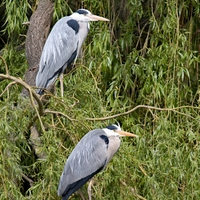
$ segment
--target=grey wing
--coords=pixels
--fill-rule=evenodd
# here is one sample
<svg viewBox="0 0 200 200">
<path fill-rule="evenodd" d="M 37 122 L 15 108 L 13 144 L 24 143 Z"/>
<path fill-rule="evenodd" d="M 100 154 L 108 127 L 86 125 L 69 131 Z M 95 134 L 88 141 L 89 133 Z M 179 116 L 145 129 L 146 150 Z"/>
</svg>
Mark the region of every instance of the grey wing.
<svg viewBox="0 0 200 200">
<path fill-rule="evenodd" d="M 82 186 L 85 182 L 101 170 L 105 166 L 107 159 L 107 146 L 105 142 L 99 136 L 106 133 L 100 129 L 98 129 L 90 132 L 81 139 L 81 140 L 74 149 L 70 155 L 66 163 L 62 174 L 60 178 L 60 181 L 58 189 L 58 195 L 60 196 L 69 192 L 72 190 L 71 194 L 72 193 Z M 71 187 L 75 188 L 74 190 L 69 188 Z M 83 178 L 87 178 L 85 179 L 83 184 Z M 82 184 L 77 182 L 82 181 Z M 79 184 L 79 187 L 74 186 Z"/>
<path fill-rule="evenodd" d="M 73 20 L 69 17 L 64 17 L 59 20 L 54 26 L 47 39 L 43 49 L 39 65 L 39 70 L 36 79 L 36 85 L 37 87 L 46 88 L 56 80 L 56 79 L 77 56 L 77 51 L 79 43 L 78 34 L 77 35 L 79 26 L 77 21 Z M 68 25 L 68 21 L 73 21 L 74 25 L 78 29 L 76 30 L 72 27 Z"/>
</svg>

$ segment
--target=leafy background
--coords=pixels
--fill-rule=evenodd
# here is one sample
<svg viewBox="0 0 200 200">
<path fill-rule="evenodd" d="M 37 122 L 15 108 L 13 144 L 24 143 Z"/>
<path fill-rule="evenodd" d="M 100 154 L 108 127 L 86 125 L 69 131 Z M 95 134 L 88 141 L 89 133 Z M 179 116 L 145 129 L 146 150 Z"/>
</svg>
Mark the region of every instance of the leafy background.
<svg viewBox="0 0 200 200">
<path fill-rule="evenodd" d="M 19 1 L 3 0 L 0 8 L 1 21 L 0 102 L 0 199 L 60 199 L 57 195 L 58 181 L 67 157 L 81 137 L 91 129 L 102 128 L 109 124 L 119 122 L 123 129 L 139 135 L 139 139 L 123 138 L 120 149 L 108 166 L 106 170 L 95 176 L 92 192 L 95 199 L 157 199 L 199 199 L 200 193 L 199 157 L 200 153 L 199 92 L 200 14 L 200 3 L 196 0 L 189 1 L 153 0 L 124 0 L 120 1 L 108 0 L 94 1 L 88 0 L 72 3 L 62 0 L 54 1 L 55 5 L 52 25 L 60 18 L 81 7 L 86 8 L 96 14 L 110 19 L 110 23 L 98 22 L 91 23 L 91 29 L 83 48 L 83 57 L 79 59 L 74 70 L 65 76 L 64 82 L 65 86 L 64 99 L 60 99 L 59 81 L 56 88 L 57 95 L 52 95 L 46 107 L 46 114 L 37 118 L 35 124 L 41 134 L 36 148 L 33 144 L 31 138 L 30 123 L 35 115 L 36 111 L 30 99 L 21 97 L 21 85 L 2 77 L 2 74 L 8 74 L 23 80 L 25 71 L 28 67 L 24 47 L 27 29 L 22 23 L 28 21 L 32 13 L 37 9 L 38 0 L 23 0 Z M 82 190 L 87 200 L 87 184 Z M 79 194 L 75 194 L 70 199 L 80 199 Z"/>
</svg>

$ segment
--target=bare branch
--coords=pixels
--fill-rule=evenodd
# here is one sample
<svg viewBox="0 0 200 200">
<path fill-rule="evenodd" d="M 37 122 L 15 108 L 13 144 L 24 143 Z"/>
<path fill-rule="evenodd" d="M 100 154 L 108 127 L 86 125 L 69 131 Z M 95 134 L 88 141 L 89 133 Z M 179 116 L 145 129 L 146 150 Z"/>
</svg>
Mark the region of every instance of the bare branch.
<svg viewBox="0 0 200 200">
<path fill-rule="evenodd" d="M 39 97 L 37 93 L 26 83 L 22 80 L 13 76 L 11 76 L 8 74 L 4 75 L 6 74 L 0 74 L 0 78 L 4 79 L 8 79 L 16 82 L 16 83 L 21 85 L 29 91 L 30 95 L 30 96 L 34 97 L 34 98 L 38 104 L 39 111 L 38 112 L 40 116 L 43 115 L 44 111 L 42 102 Z M 33 101 L 32 102 L 32 103 L 35 108 L 35 105 Z"/>
<path fill-rule="evenodd" d="M 4 58 L 0 56 L 0 57 L 4 63 L 6 70 L 6 74 L 8 74 L 8 67 L 6 62 Z"/>
<path fill-rule="evenodd" d="M 0 95 L 0 97 L 3 96 L 3 95 L 9 88 L 10 87 L 15 84 L 17 83 L 14 81 L 10 83 L 9 83 Z"/>
<path fill-rule="evenodd" d="M 177 111 L 177 110 L 185 108 L 189 108 L 196 109 L 200 110 L 200 108 L 192 106 L 183 106 L 172 108 L 160 108 L 152 106 L 144 105 L 139 105 L 135 107 L 134 108 L 123 113 L 121 113 L 110 116 L 99 118 L 85 118 L 86 120 L 93 121 L 102 121 L 111 119 L 116 118 L 118 117 L 127 115 L 131 113 L 140 108 L 145 108 L 154 110 L 165 111 L 172 111 L 185 116 L 189 117 L 193 119 L 195 119 L 195 118 L 191 116 L 181 112 Z"/>
<path fill-rule="evenodd" d="M 152 114 L 151 110 L 168 111 L 172 111 L 181 115 L 183 115 L 190 118 L 195 119 L 195 118 L 187 114 L 177 111 L 180 109 L 187 108 L 196 109 L 200 110 L 200 108 L 192 106 L 183 106 L 172 108 L 161 108 L 152 106 L 144 105 L 139 105 L 135 107 L 134 108 L 123 113 L 121 113 L 105 117 L 97 118 L 85 118 L 85 120 L 92 121 L 103 121 L 116 118 L 118 117 L 127 115 L 135 111 L 140 108 L 144 108 L 148 109 Z M 49 110 L 45 110 L 44 112 L 45 114 L 49 113 L 62 115 L 63 116 L 67 118 L 71 121 L 80 121 L 76 119 L 74 119 L 65 114 L 61 112 Z"/>
<path fill-rule="evenodd" d="M 79 121 L 76 119 L 70 118 L 69 116 L 61 112 L 49 110 L 47 108 L 44 112 L 45 114 L 49 113 L 52 114 L 56 114 L 61 115 L 65 117 L 71 121 Z"/>
</svg>

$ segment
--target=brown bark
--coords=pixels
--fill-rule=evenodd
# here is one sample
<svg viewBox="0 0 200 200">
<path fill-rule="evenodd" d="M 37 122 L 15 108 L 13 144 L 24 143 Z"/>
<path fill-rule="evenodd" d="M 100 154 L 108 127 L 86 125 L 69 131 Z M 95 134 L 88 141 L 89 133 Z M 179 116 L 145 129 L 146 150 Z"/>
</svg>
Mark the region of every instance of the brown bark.
<svg viewBox="0 0 200 200">
<path fill-rule="evenodd" d="M 45 43 L 47 37 L 49 33 L 54 7 L 52 0 L 40 0 L 37 9 L 33 14 L 31 17 L 30 22 L 29 28 L 27 34 L 26 42 L 25 47 L 26 55 L 29 67 L 27 71 L 25 73 L 25 82 L 31 86 L 35 86 L 35 79 L 38 71 L 39 63 L 43 47 Z M 28 94 L 27 90 L 23 87 L 22 94 L 25 96 L 29 95 Z"/>
</svg>

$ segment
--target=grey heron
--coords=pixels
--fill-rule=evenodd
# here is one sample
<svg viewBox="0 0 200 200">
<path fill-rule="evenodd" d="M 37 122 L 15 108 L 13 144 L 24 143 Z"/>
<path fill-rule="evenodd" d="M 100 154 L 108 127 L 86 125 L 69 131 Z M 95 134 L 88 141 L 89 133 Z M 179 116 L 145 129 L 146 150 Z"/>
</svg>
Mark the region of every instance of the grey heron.
<svg viewBox="0 0 200 200">
<path fill-rule="evenodd" d="M 89 31 L 89 21 L 110 21 L 107 19 L 93 14 L 89 11 L 84 9 L 79 9 L 71 15 L 62 18 L 56 22 L 51 31 L 45 43 L 40 60 L 39 66 L 39 70 L 36 77 L 36 85 L 38 88 L 36 92 L 40 95 L 44 94 L 44 89 L 48 88 L 51 84 L 55 82 L 56 78 L 60 76 L 60 74 L 62 78 L 64 70 L 74 61 L 75 62 L 78 55 Z M 62 89 L 63 85 L 61 80 L 61 87 Z M 63 94 L 61 89 L 61 97 Z"/>
<path fill-rule="evenodd" d="M 106 127 L 102 129 L 96 129 L 89 132 L 80 140 L 71 153 L 68 158 L 64 167 L 60 180 L 58 188 L 58 196 L 62 196 L 62 200 L 67 200 L 72 194 L 86 183 L 90 179 L 96 174 L 106 167 L 108 163 L 120 147 L 120 138 L 118 138 L 122 136 L 139 137 L 136 135 L 128 132 L 122 131 L 119 125 L 118 126 L 113 124 Z"/>
</svg>

